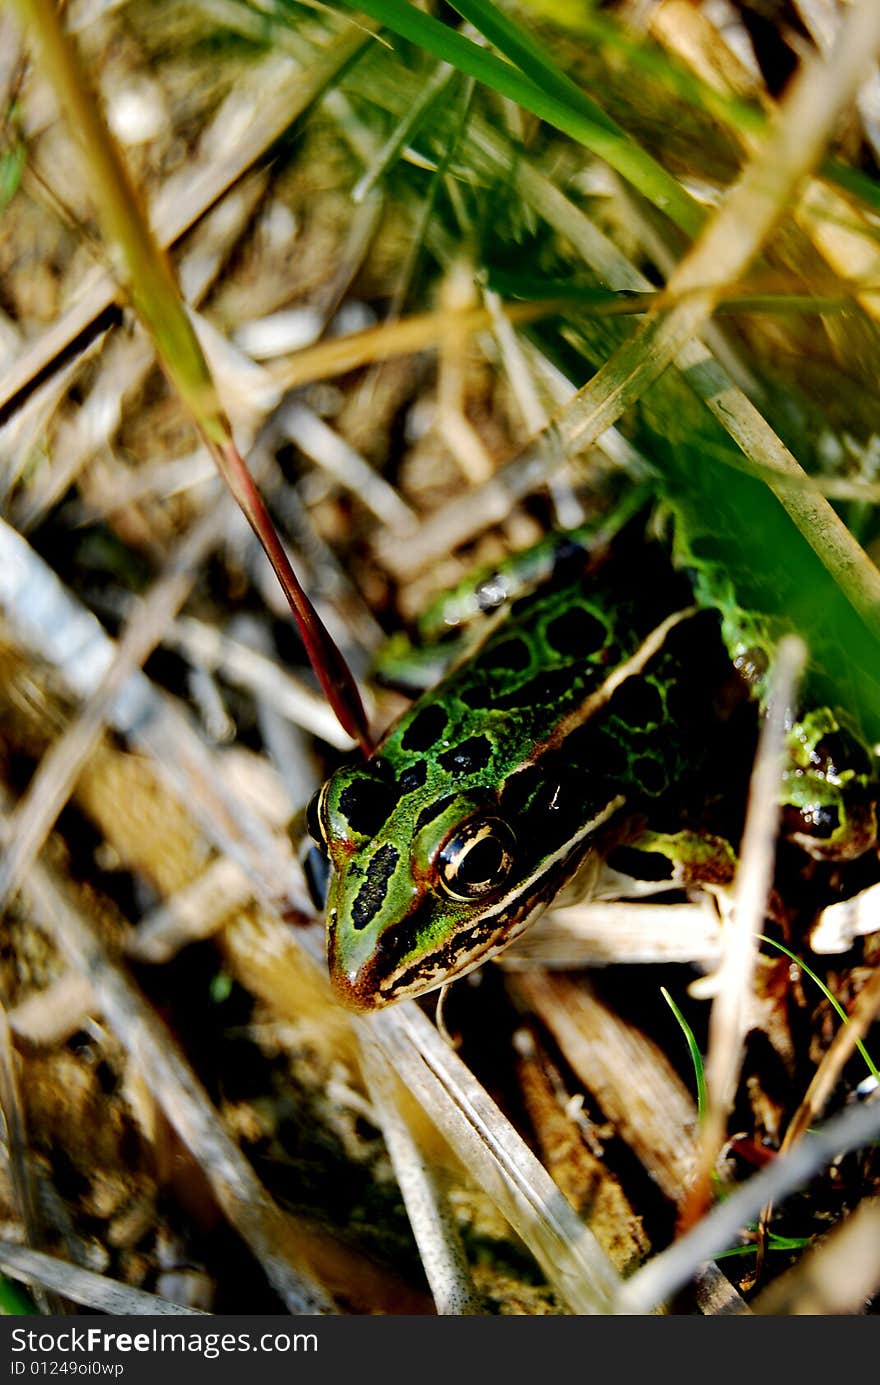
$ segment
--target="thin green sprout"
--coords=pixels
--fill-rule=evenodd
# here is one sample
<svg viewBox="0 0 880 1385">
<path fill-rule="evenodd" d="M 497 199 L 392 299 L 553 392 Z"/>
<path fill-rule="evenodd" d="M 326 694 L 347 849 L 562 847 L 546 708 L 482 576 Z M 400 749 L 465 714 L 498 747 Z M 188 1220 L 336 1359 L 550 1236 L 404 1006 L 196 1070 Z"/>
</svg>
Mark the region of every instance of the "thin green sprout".
<svg viewBox="0 0 880 1385">
<path fill-rule="evenodd" d="M 689 1049 L 695 1072 L 697 1106 L 699 1121 L 703 1121 L 707 1104 L 707 1092 L 703 1060 L 693 1032 L 681 1011 L 665 987 L 660 987 L 661 993 L 668 1004 L 684 1034 Z"/>
<path fill-rule="evenodd" d="M 839 1002 L 829 989 L 804 961 L 783 944 L 760 934 L 760 940 L 776 948 L 794 961 L 817 986 L 835 1010 L 844 1024 L 850 1023 L 850 1019 Z M 856 1046 L 874 1079 L 880 1082 L 880 1071 L 874 1063 L 861 1040 L 856 1040 Z"/>
</svg>

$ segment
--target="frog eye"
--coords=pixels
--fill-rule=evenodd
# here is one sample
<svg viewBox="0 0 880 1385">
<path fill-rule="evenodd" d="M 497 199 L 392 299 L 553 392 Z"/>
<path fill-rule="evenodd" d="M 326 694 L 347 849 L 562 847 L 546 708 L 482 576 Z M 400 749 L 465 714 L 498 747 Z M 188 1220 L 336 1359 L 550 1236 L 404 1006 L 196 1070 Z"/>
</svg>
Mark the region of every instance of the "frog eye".
<svg viewBox="0 0 880 1385">
<path fill-rule="evenodd" d="M 447 840 L 439 854 L 438 863 L 440 882 L 450 897 L 465 901 L 483 898 L 498 890 L 507 878 L 513 865 L 516 842 L 513 832 L 503 820 L 496 818 L 485 818 L 472 821 L 456 829 Z"/>
<path fill-rule="evenodd" d="M 320 847 L 326 846 L 327 838 L 322 819 L 322 799 L 325 792 L 326 784 L 315 792 L 310 799 L 306 809 L 306 826 L 309 834 L 313 841 Z"/>
</svg>

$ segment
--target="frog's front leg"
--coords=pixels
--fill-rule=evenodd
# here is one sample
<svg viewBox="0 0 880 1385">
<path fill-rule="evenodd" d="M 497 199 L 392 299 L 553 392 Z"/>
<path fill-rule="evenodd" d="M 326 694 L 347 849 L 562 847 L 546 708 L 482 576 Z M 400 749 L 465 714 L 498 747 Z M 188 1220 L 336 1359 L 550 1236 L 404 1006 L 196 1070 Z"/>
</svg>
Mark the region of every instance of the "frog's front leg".
<svg viewBox="0 0 880 1385">
<path fill-rule="evenodd" d="M 537 965 L 558 969 L 624 964 L 686 963 L 711 970 L 720 960 L 722 923 L 716 895 L 729 889 L 737 865 L 734 850 L 725 838 L 689 830 L 669 833 L 639 828 L 611 845 L 605 857 L 593 852 L 550 909 L 499 961 L 512 970 Z M 689 897 L 681 902 L 657 902 L 656 896 L 673 891 L 684 892 Z"/>
<path fill-rule="evenodd" d="M 722 887 L 732 883 L 736 868 L 736 853 L 728 840 L 716 835 L 685 829 L 672 833 L 644 828 L 631 839 L 618 845 L 608 854 L 594 891 L 595 898 L 638 898 L 672 890 L 684 890 L 707 885 Z"/>
</svg>

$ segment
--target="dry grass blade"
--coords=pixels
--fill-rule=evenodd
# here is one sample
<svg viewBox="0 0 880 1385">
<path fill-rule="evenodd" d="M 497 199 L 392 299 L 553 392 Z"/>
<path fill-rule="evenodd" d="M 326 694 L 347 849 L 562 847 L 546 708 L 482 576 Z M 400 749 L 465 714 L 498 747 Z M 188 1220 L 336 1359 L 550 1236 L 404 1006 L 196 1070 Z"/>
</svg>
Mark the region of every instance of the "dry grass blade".
<svg viewBox="0 0 880 1385">
<path fill-rule="evenodd" d="M 32 391 L 0 441 L 10 445 L 0 538 L 0 765 L 15 832 L 0 877 L 8 895 L 0 968 L 43 1225 L 39 1249 L 204 1309 L 378 1313 L 486 1314 L 655 1312 L 685 1282 L 677 1312 L 744 1313 L 756 1243 L 748 1202 L 798 1188 L 774 1221 L 769 1274 L 878 1189 L 872 1150 L 837 1159 L 799 1131 L 836 1094 L 853 1106 L 869 1090 L 851 1048 L 878 1012 L 874 938 L 826 965 L 827 994 L 846 1000 L 856 1022 L 838 1034 L 788 962 L 762 956 L 750 985 L 757 920 L 724 926 L 774 650 L 782 627 L 800 630 L 812 651 L 801 712 L 787 735 L 779 850 L 747 851 L 739 886 L 794 950 L 848 910 L 837 943 L 867 931 L 876 908 L 876 762 L 871 756 L 880 579 L 865 558 L 879 542 L 880 407 L 873 395 L 880 275 L 866 278 L 877 174 L 854 111 L 859 71 L 880 45 L 877 5 L 840 5 L 840 42 L 826 60 L 806 60 L 774 120 L 702 97 L 699 84 L 655 46 L 617 28 L 627 0 L 611 0 L 582 44 L 570 16 L 539 8 L 501 25 L 502 77 L 521 60 L 531 85 L 592 93 L 696 207 L 697 243 L 560 129 L 435 63 L 430 46 L 377 42 L 322 6 L 264 9 L 209 1 L 61 11 L 145 206 L 121 279 L 177 362 L 163 365 L 139 322 L 75 355 L 88 333 L 120 316 L 111 276 L 94 276 L 94 206 L 38 63 L 24 70 L 0 176 L 24 172 L 4 215 L 0 360 L 31 363 L 0 371 L 0 418 Z M 452 838 L 426 860 L 424 827 L 473 786 L 510 818 L 512 873 L 530 851 L 527 887 L 549 912 L 510 951 L 440 993 L 353 1016 L 340 1006 L 339 912 L 320 918 L 324 837 L 342 910 L 350 863 L 356 936 L 369 958 L 362 1004 L 396 997 L 383 971 L 403 947 L 428 945 L 445 965 L 469 907 L 444 900 Z M 360 679 L 375 669 L 369 728 L 391 728 L 364 765 L 317 692 L 270 565 L 226 495 L 204 548 L 185 555 L 217 496 L 216 461 L 298 601 L 285 550 L 292 542 L 319 612 Z M 722 1175 L 735 1191 L 736 1225 L 708 1214 L 667 1251 L 698 1156 L 707 1020 L 691 978 L 739 950 L 725 1044 L 709 1043 L 717 1105 L 699 1192 L 729 1109 Z M 666 36 L 712 27 L 706 11 L 660 0 Z M 596 680 L 575 696 L 584 630 L 607 637 Z M 425 732 L 411 776 L 400 773 L 401 711 Z M 513 881 L 484 913 L 506 927 L 523 897 Z M 275 537 L 240 462 L 244 449 L 281 535 Z M 579 870 L 551 902 L 549 881 L 584 848 Z M 160 251 L 193 229 L 175 257 L 186 308 Z M 759 541 L 765 510 L 794 546 Z M 430 34 L 454 34 L 455 18 L 429 6 Z M 854 245 L 857 275 L 822 259 Z M 541 855 L 558 824 L 573 854 Z M 873 1288 L 870 1255 L 845 1304 Z M 476 762 L 461 781 L 458 725 Z M 396 794 L 422 775 L 416 812 Z M 812 603 L 795 555 L 828 599 Z M 661 999 L 676 993 L 685 1043 Z M 774 817 L 776 783 L 752 795 Z M 528 41 L 536 13 L 552 53 Z M 6 1179 L 7 1224 L 22 1221 Z M 771 90 L 754 69 L 749 101 Z"/>
<path fill-rule="evenodd" d="M 822 1115 L 846 1064 L 880 1013 L 880 971 L 874 971 L 857 997 L 847 1021 L 838 1031 L 818 1067 L 803 1099 L 788 1126 L 779 1151 L 782 1156 L 793 1146 Z M 762 1209 L 759 1221 L 760 1244 L 763 1248 L 772 1212 L 772 1204 L 768 1204 Z"/>
<path fill-rule="evenodd" d="M 37 1251 L 0 1240 L 0 1268 L 5 1273 L 28 1284 L 50 1290 L 69 1300 L 97 1312 L 118 1315 L 168 1315 L 205 1316 L 198 1310 L 185 1307 Z"/>
<path fill-rule="evenodd" d="M 690 1231 L 637 1272 L 622 1290 L 617 1302 L 617 1311 L 625 1313 L 645 1313 L 666 1301 L 689 1281 L 700 1265 L 734 1243 L 742 1227 L 748 1224 L 768 1200 L 780 1200 L 803 1185 L 815 1174 L 838 1156 L 869 1144 L 880 1133 L 880 1101 L 870 1100 L 861 1105 L 851 1108 L 808 1135 L 784 1156 L 777 1159 L 712 1210 Z"/>
<path fill-rule="evenodd" d="M 709 969 L 717 966 L 721 951 L 721 928 L 716 908 L 708 896 L 701 901 L 671 906 L 647 902 L 599 901 L 548 911 L 500 959 L 505 969 L 516 971 L 543 966 L 555 970 L 623 964 L 682 962 Z"/>
<path fill-rule="evenodd" d="M 93 384 L 86 402 L 73 419 L 65 419 L 58 428 L 49 473 L 31 485 L 13 513 L 19 528 L 26 533 L 40 522 L 78 478 L 94 455 L 110 445 L 125 416 L 127 400 L 133 399 L 155 363 L 155 354 L 147 334 L 136 333 L 133 337 L 118 334 L 102 349 L 98 378 Z M 263 171 L 256 171 L 236 186 L 199 222 L 178 265 L 180 281 L 188 303 L 196 307 L 209 290 L 254 213 L 267 184 Z M 148 493 L 155 484 L 148 462 L 129 480 L 130 492 Z M 196 484 L 197 459 L 188 461 L 187 482 Z M 28 451 L 20 446 L 21 466 L 26 466 Z M 14 473 L 2 482 L 8 487 L 15 483 Z M 215 469 L 206 455 L 205 459 L 213 476 Z M 125 495 L 117 495 L 120 507 L 125 503 Z M 7 430 L 14 430 L 14 418 Z"/>
<path fill-rule="evenodd" d="M 829 905 L 821 912 L 810 938 L 810 946 L 815 953 L 822 954 L 845 953 L 850 949 L 857 937 L 876 933 L 880 927 L 880 888 L 875 884 L 846 899 Z"/>
<path fill-rule="evenodd" d="M 779 814 L 779 793 L 785 761 L 785 731 L 791 723 L 796 691 L 807 653 L 801 639 L 788 636 L 778 647 L 770 696 L 751 781 L 747 814 L 729 917 L 723 933 L 723 958 L 718 971 L 698 984 L 700 995 L 713 994 L 706 1065 L 707 1106 L 701 1126 L 697 1169 L 681 1213 L 682 1226 L 689 1226 L 710 1203 L 713 1168 L 725 1137 L 728 1116 L 733 1105 L 750 1016 L 756 959 L 773 875 Z"/>
<path fill-rule="evenodd" d="M 372 746 L 365 710 L 350 670 L 298 580 L 267 511 L 233 439 L 231 427 L 180 293 L 170 264 L 156 240 L 119 151 L 101 116 L 51 0 L 16 0 L 21 13 L 33 29 L 45 65 L 59 99 L 77 135 L 90 177 L 90 188 L 119 273 L 134 308 L 153 337 L 161 364 L 179 393 L 219 471 L 266 552 L 296 620 L 315 673 L 342 726 L 368 755 Z"/>
<path fill-rule="evenodd" d="M 360 455 L 317 415 L 304 404 L 293 402 L 282 408 L 279 419 L 284 435 L 343 485 L 359 496 L 382 524 L 401 533 L 412 532 L 417 526 L 417 516 L 392 487 L 373 471 Z"/>
<path fill-rule="evenodd" d="M 126 947 L 127 956 L 156 964 L 168 960 L 187 944 L 209 936 L 227 921 L 231 909 L 244 905 L 251 896 L 251 886 L 240 867 L 224 857 L 219 857 L 190 885 L 143 917 Z"/>
<path fill-rule="evenodd" d="M 517 501 L 543 484 L 559 461 L 587 447 L 675 361 L 690 371 L 694 384 L 749 456 L 757 450 L 762 466 L 780 473 L 774 489 L 794 521 L 872 630 L 880 635 L 880 576 L 833 509 L 808 482 L 794 458 L 772 433 L 758 411 L 739 393 L 696 340 L 728 284 L 740 278 L 815 163 L 880 42 L 880 18 L 872 0 L 864 0 L 850 10 L 829 61 L 807 64 L 781 107 L 776 126 L 667 285 L 670 310 L 653 314 L 551 423 L 550 428 L 474 493 L 443 508 L 424 525 L 416 542 L 382 546 L 383 557 L 401 574 L 418 569 L 475 532 L 478 526 L 503 519 Z M 565 198 L 544 184 L 540 190 L 545 204 L 555 204 L 560 219 L 566 213 Z M 597 259 L 602 250 L 601 238 L 580 227 L 588 258 Z"/>
<path fill-rule="evenodd" d="M 191 617 L 181 617 L 164 632 L 163 643 L 190 656 L 199 665 L 221 674 L 230 681 L 259 695 L 281 714 L 318 736 L 328 744 L 342 750 L 352 749 L 352 739 L 343 731 L 324 700 L 303 682 L 292 675 L 276 660 Z"/>
<path fill-rule="evenodd" d="M 16 1069 L 16 1059 L 9 1022 L 5 1009 L 0 1004 L 0 1113 L 4 1129 L 6 1155 L 15 1201 L 26 1240 L 34 1248 L 43 1240 L 37 1194 L 29 1165 L 28 1143 L 24 1112 Z M 41 1312 L 48 1313 L 59 1311 L 51 1296 L 37 1285 L 35 1296 Z"/>
<path fill-rule="evenodd" d="M 29 1241 L 34 1244 L 38 1239 L 38 1226 L 37 1207 L 33 1185 L 27 1165 L 27 1140 L 24 1116 L 15 1064 L 15 1056 L 8 1019 L 5 1008 L 0 1007 L 0 1111 L 3 1119 L 6 1153 L 21 1221 Z"/>
<path fill-rule="evenodd" d="M 151 207 L 150 218 L 161 247 L 170 248 L 255 164 L 351 60 L 367 40 L 364 35 L 347 29 L 325 54 L 311 60 L 306 71 L 288 58 L 269 57 L 234 99 L 236 112 L 222 111 L 204 137 L 204 161 L 170 178 Z M 0 380 L 0 421 L 6 421 L 35 385 L 41 382 L 87 338 L 117 301 L 118 286 L 108 273 L 98 273 L 79 301 L 17 359 Z M 231 143 L 226 129 L 245 127 L 237 142 Z"/>
<path fill-rule="evenodd" d="M 267 372 L 280 388 L 288 390 L 346 373 L 365 365 L 389 361 L 395 357 L 439 348 L 452 324 L 461 336 L 482 331 L 493 324 L 494 313 L 488 308 L 471 307 L 452 311 L 447 308 L 413 315 L 304 347 L 287 360 L 271 363 Z M 559 305 L 550 301 L 542 303 L 505 304 L 502 317 L 512 325 L 525 325 L 551 314 Z"/>
<path fill-rule="evenodd" d="M 47 753 L 12 818 L 11 829 L 0 864 L 0 907 L 4 907 L 25 877 L 68 798 L 83 767 L 95 747 L 111 714 L 112 707 L 134 672 L 138 670 L 163 637 L 167 627 L 187 597 L 203 560 L 214 546 L 221 531 L 226 500 L 212 507 L 182 540 L 163 577 L 157 581 L 143 605 L 136 610 L 101 681 L 82 710 Z M 16 555 L 10 552 L 6 558 L 12 568 L 16 563 Z"/>
<path fill-rule="evenodd" d="M 599 1314 L 607 1312 L 619 1277 L 591 1232 L 586 1228 L 519 1135 L 507 1121 L 477 1081 L 421 1013 L 413 1006 L 402 1005 L 376 1015 L 369 1021 L 372 1032 L 408 1088 L 529 1247 L 573 1314 Z"/>
<path fill-rule="evenodd" d="M 512 978 L 512 990 L 521 1008 L 536 1013 L 554 1036 L 567 1061 L 658 1186 L 673 1203 L 678 1203 L 693 1173 L 696 1148 L 697 1114 L 695 1102 L 668 1060 L 653 1041 L 617 1015 L 592 988 L 565 975 L 517 973 Z"/>
<path fill-rule="evenodd" d="M 399 1076 L 534 1254 L 573 1313 L 604 1313 L 618 1281 L 605 1255 L 519 1135 L 419 1011 L 402 1006 L 368 1020 L 374 1040 L 380 1042 Z M 143 675 L 136 675 L 112 713 L 114 722 L 154 755 L 175 791 L 189 804 L 213 842 L 243 865 L 258 895 L 270 905 L 285 895 L 296 906 L 303 905 L 301 881 L 263 826 L 241 802 L 231 804 L 207 752 L 191 730 L 153 690 Z M 0 596 L 9 619 L 36 652 L 54 659 L 64 677 L 74 677 L 80 695 L 89 691 L 89 681 L 110 657 L 111 641 L 19 537 L 10 534 L 9 552 L 16 557 L 15 567 L 0 564 L 0 573 L 16 579 L 0 586 Z M 261 968 L 253 935 L 246 933 L 247 973 L 250 986 L 267 997 L 280 1013 L 286 1013 L 284 956 L 304 947 L 323 969 L 323 941 L 308 932 L 297 934 L 281 926 L 263 944 L 268 964 Z M 71 639 L 74 649 L 92 649 L 87 663 L 69 659 Z M 51 639 L 60 629 L 69 632 L 60 651 Z M 34 620 L 33 596 L 39 597 L 40 618 Z"/>
<path fill-rule="evenodd" d="M 170 1035 L 121 968 L 108 953 L 90 921 L 69 902 L 47 869 L 36 863 L 29 872 L 26 890 L 36 917 L 71 963 L 88 979 L 102 1013 L 144 1077 L 173 1127 L 204 1169 L 220 1208 L 255 1253 L 269 1280 L 291 1313 L 332 1312 L 332 1304 L 302 1263 L 302 1251 L 297 1251 L 297 1229 L 273 1204 L 240 1151 L 225 1132 L 204 1091 Z"/>
<path fill-rule="evenodd" d="M 675 357 L 675 365 L 741 450 L 768 479 L 802 506 L 804 532 L 814 527 L 830 568 L 844 575 L 850 566 L 859 573 L 865 566 L 863 556 L 842 533 L 830 507 L 822 503 L 822 492 L 815 478 L 807 475 L 748 395 L 701 340 L 687 341 Z M 475 525 L 504 517 L 521 497 L 548 480 L 564 459 L 558 454 L 561 441 L 550 428 L 536 440 L 536 450 L 543 445 L 543 457 L 527 450 L 528 465 L 520 467 L 516 459 L 499 470 L 492 482 L 468 496 L 468 503 L 453 501 L 430 518 L 415 544 L 382 553 L 394 570 L 404 574 L 474 534 Z M 587 265 L 614 289 L 648 293 L 653 286 L 610 239 L 537 167 L 522 158 L 516 164 L 517 189 L 529 206 L 572 243 Z M 480 153 L 498 167 L 507 167 L 512 153 L 497 133 L 475 124 L 471 136 Z M 830 477 L 831 495 L 848 483 Z M 799 503 L 794 493 L 801 492 Z"/>
<path fill-rule="evenodd" d="M 655 1043 L 607 1006 L 592 986 L 565 976 L 534 972 L 514 973 L 510 987 L 520 1009 L 537 1015 L 558 1044 L 568 1064 L 662 1192 L 674 1204 L 678 1204 L 692 1176 L 696 1157 L 697 1108 L 676 1072 Z M 745 1303 L 716 1267 L 707 1263 L 695 1272 L 697 1299 L 704 1313 L 745 1313 Z"/>
<path fill-rule="evenodd" d="M 28 1044 L 45 1047 L 66 1041 L 78 1030 L 95 1005 L 94 991 L 87 979 L 71 968 L 55 981 L 20 1002 L 9 1013 L 9 1025 L 16 1037 Z"/>
<path fill-rule="evenodd" d="M 803 1257 L 797 1266 L 780 1277 L 755 1300 L 752 1310 L 759 1314 L 795 1316 L 806 1315 L 859 1314 L 880 1287 L 880 1204 L 874 1199 L 863 1203 Z"/>
<path fill-rule="evenodd" d="M 64 113 L 79 139 L 91 191 L 107 238 L 110 253 L 132 303 L 156 341 L 159 356 L 207 440 L 215 446 L 227 440 L 228 428 L 194 333 L 179 296 L 170 263 L 158 249 L 129 174 L 99 110 L 53 6 L 40 0 L 21 0 L 16 6 L 37 42 L 42 59 Z"/>
<path fill-rule="evenodd" d="M 369 1025 L 362 1028 L 361 1063 L 372 1101 L 377 1112 L 438 1312 L 442 1315 L 474 1315 L 485 1311 L 471 1277 L 458 1230 L 448 1203 L 439 1185 L 429 1157 L 420 1147 L 406 1120 L 404 1090 L 384 1058 L 373 1048 Z"/>
<path fill-rule="evenodd" d="M 264 824 L 237 804 L 213 764 L 211 756 L 182 714 L 139 672 L 135 672 L 108 710 L 110 724 L 121 734 L 130 735 L 156 757 L 175 788 L 197 818 L 207 813 L 213 834 L 223 850 L 244 865 L 257 888 L 268 900 L 287 896 L 293 908 L 306 902 L 299 874 L 294 877 Z M 100 678 L 113 659 L 114 645 L 95 617 L 65 590 L 55 575 L 20 536 L 0 522 L 0 606 L 24 646 L 36 657 L 49 661 L 76 697 L 94 695 Z"/>
</svg>

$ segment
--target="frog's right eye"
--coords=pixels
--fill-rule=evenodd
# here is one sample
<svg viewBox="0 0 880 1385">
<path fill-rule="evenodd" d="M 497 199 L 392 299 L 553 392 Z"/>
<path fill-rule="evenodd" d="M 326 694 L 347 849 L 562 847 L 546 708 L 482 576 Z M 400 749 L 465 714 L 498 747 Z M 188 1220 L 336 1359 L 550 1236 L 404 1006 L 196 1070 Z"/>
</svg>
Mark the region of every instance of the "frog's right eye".
<svg viewBox="0 0 880 1385">
<path fill-rule="evenodd" d="M 311 839 L 320 847 L 327 847 L 327 837 L 323 826 L 321 813 L 322 799 L 327 785 L 323 785 L 313 794 L 308 803 L 306 810 L 306 826 Z"/>
</svg>

